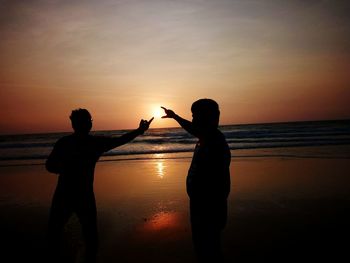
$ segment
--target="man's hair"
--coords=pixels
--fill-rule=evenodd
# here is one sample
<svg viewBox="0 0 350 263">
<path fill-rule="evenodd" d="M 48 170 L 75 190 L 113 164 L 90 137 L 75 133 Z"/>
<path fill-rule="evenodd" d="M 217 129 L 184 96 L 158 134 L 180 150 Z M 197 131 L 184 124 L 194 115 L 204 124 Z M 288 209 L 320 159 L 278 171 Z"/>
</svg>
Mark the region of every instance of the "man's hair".
<svg viewBox="0 0 350 263">
<path fill-rule="evenodd" d="M 91 120 L 91 115 L 88 110 L 80 108 L 79 109 L 73 110 L 71 113 L 70 118 L 72 122 L 78 122 L 82 120 Z"/>
<path fill-rule="evenodd" d="M 89 131 L 91 128 L 90 124 L 91 124 L 92 119 L 91 115 L 88 110 L 80 108 L 75 110 L 74 110 L 71 112 L 70 119 L 72 123 L 72 126 L 75 131 Z"/>
<path fill-rule="evenodd" d="M 201 119 L 209 124 L 215 125 L 217 127 L 219 123 L 219 120 L 220 112 L 218 103 L 211 99 L 205 98 L 204 99 L 200 99 L 196 101 L 192 104 L 191 109 L 192 113 L 202 117 L 201 118 Z"/>
</svg>

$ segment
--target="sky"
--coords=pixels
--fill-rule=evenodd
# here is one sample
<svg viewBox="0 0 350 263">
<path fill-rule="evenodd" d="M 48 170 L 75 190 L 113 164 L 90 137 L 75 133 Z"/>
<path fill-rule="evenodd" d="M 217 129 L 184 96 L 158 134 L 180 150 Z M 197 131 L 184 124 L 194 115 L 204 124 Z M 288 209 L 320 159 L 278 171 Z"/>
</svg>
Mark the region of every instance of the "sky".
<svg viewBox="0 0 350 263">
<path fill-rule="evenodd" d="M 177 127 L 176 121 L 158 118 L 160 105 L 171 109 L 184 118 L 191 119 L 190 106 L 196 99 L 211 98 L 219 102 L 221 113 L 220 124 L 235 124 L 338 119 L 350 119 L 350 1 L 284 0 L 101 0 L 50 0 L 0 0 L 0 134 L 55 132 L 71 130 L 69 115 L 73 109 L 87 108 L 93 116 L 95 130 L 133 129 L 137 127 L 140 119 L 148 119 L 156 115 L 152 127 Z"/>
</svg>

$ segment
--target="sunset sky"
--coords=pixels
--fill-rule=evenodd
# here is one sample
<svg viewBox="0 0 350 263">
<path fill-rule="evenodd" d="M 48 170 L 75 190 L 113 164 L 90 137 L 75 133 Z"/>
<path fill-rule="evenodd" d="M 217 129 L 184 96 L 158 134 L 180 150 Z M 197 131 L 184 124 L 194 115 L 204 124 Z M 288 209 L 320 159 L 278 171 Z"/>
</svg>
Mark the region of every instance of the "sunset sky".
<svg viewBox="0 0 350 263">
<path fill-rule="evenodd" d="M 136 128 L 141 118 L 151 118 L 160 106 L 168 107 L 185 118 L 191 118 L 190 109 L 192 102 L 200 98 L 213 98 L 219 103 L 221 110 L 221 124 L 230 124 L 350 118 L 350 1 L 335 1 L 221 0 L 75 0 L 30 0 L 0 0 L 0 134 L 65 131 L 71 130 L 68 117 L 72 109 L 85 108 L 92 112 L 95 130 L 125 129 Z M 174 121 L 155 118 L 153 127 L 166 127 L 177 126 Z"/>
</svg>

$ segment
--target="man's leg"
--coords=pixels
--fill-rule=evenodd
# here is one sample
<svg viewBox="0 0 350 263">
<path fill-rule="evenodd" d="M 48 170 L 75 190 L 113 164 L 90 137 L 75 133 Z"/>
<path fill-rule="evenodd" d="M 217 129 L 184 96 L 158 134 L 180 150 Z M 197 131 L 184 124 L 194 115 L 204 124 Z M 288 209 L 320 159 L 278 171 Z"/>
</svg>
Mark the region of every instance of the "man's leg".
<svg viewBox="0 0 350 263">
<path fill-rule="evenodd" d="M 212 200 L 205 202 L 202 200 L 190 200 L 190 212 L 191 220 L 192 238 L 195 251 L 197 257 L 199 262 L 222 262 L 223 258 L 221 248 L 221 233 L 226 223 L 227 211 L 227 207 L 226 200 L 219 201 L 213 202 Z"/>
<path fill-rule="evenodd" d="M 77 209 L 77 214 L 81 224 L 86 246 L 86 262 L 96 262 L 96 260 L 98 249 L 98 241 L 97 220 L 97 216 L 96 205 L 94 195 L 92 195 L 85 201 L 80 205 L 78 211 Z"/>
<path fill-rule="evenodd" d="M 64 198 L 57 193 L 55 193 L 53 198 L 52 203 L 50 210 L 48 225 L 47 242 L 49 257 L 50 262 L 60 262 L 62 259 L 63 245 L 62 247 L 63 230 L 65 225 L 72 214 L 72 210 L 68 203 L 64 201 Z"/>
</svg>

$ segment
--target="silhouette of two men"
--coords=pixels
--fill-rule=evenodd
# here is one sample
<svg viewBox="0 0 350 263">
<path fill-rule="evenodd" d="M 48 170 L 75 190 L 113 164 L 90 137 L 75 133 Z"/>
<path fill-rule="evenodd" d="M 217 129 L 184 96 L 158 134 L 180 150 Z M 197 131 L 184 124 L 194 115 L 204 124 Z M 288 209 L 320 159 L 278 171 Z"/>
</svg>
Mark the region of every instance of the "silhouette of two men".
<svg viewBox="0 0 350 263">
<path fill-rule="evenodd" d="M 191 122 L 181 117 L 171 110 L 163 107 L 166 115 L 161 118 L 171 118 L 175 120 L 189 133 L 198 138 L 193 157 L 187 176 L 186 183 L 187 192 L 190 200 L 190 216 L 193 244 L 199 262 L 219 262 L 223 260 L 220 243 L 222 231 L 226 224 L 227 216 L 227 200 L 230 190 L 230 167 L 231 156 L 229 148 L 224 136 L 218 129 L 220 112 L 218 104 L 210 99 L 200 99 L 192 104 L 191 110 L 193 118 Z M 74 211 L 81 222 L 83 234 L 86 242 L 86 259 L 90 262 L 96 262 L 98 242 L 96 208 L 95 198 L 93 190 L 94 170 L 97 161 L 104 152 L 129 142 L 146 131 L 153 119 L 149 121 L 141 120 L 138 128 L 119 137 L 109 137 L 88 135 L 93 125 L 90 113 L 84 109 L 73 110 L 70 117 L 74 133 L 57 141 L 46 163 L 47 171 L 60 174 L 53 198 L 50 212 L 48 237 L 53 258 L 59 259 L 60 253 L 60 237 L 64 226 Z"/>
</svg>

